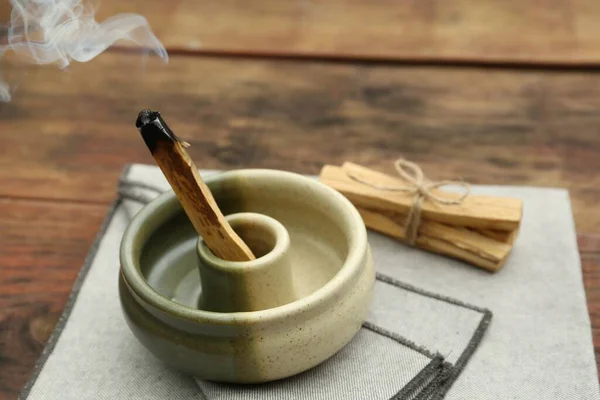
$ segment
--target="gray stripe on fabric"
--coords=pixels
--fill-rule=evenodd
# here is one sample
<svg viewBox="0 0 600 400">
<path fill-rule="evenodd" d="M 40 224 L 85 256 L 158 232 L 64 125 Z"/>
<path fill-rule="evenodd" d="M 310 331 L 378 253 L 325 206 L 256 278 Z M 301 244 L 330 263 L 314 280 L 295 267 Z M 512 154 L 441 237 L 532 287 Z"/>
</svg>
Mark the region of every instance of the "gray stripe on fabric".
<svg viewBox="0 0 600 400">
<path fill-rule="evenodd" d="M 425 296 L 457 306 L 465 308 L 482 313 L 482 318 L 468 344 L 455 364 L 445 363 L 446 369 L 444 373 L 437 377 L 434 382 L 415 399 L 421 400 L 436 399 L 443 399 L 448 391 L 459 376 L 473 354 L 481 342 L 485 333 L 490 325 L 493 315 L 490 310 L 459 301 L 455 299 L 427 291 L 405 283 L 381 273 L 376 273 L 376 279 L 382 282 Z"/>
</svg>

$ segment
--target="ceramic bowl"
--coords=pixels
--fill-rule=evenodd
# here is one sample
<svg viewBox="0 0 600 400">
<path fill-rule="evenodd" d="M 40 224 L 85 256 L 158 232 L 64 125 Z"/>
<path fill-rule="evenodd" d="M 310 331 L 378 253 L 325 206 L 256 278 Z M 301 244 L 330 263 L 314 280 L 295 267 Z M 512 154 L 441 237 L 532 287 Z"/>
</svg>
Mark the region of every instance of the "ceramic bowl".
<svg viewBox="0 0 600 400">
<path fill-rule="evenodd" d="M 313 179 L 289 172 L 270 170 L 238 170 L 214 175 L 205 179 L 217 202 L 234 229 L 255 252 L 258 259 L 246 262 L 229 262 L 216 258 L 198 237 L 173 192 L 163 194 L 146 206 L 133 218 L 122 239 L 120 254 L 119 292 L 125 317 L 134 335 L 146 348 L 167 365 L 202 379 L 236 383 L 258 383 L 289 377 L 311 368 L 328 359 L 350 341 L 360 328 L 370 307 L 375 276 L 365 226 L 355 207 L 339 193 Z"/>
</svg>

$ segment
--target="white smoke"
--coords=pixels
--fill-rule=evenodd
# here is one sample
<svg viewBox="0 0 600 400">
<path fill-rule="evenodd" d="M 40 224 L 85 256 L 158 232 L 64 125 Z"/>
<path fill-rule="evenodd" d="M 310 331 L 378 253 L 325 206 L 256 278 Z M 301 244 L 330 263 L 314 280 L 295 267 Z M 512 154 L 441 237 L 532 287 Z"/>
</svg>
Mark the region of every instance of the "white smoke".
<svg viewBox="0 0 600 400">
<path fill-rule="evenodd" d="M 8 85 L 4 82 L 0 80 L 0 102 L 9 102 L 11 99 L 10 89 Z"/>
<path fill-rule="evenodd" d="M 154 52 L 167 63 L 168 61 L 167 51 L 152 31 L 147 21 L 143 16 L 135 14 L 119 14 L 111 17 L 100 23 L 95 20 L 95 10 L 90 4 L 84 5 L 81 0 L 9 0 L 12 5 L 11 19 L 7 31 L 6 44 L 0 44 L 0 56 L 9 50 L 26 57 L 35 64 L 56 64 L 60 68 L 66 68 L 72 61 L 88 62 L 103 52 L 119 40 L 126 40 Z M 11 96 L 8 85 L 0 80 L 0 101 L 10 101 Z"/>
</svg>

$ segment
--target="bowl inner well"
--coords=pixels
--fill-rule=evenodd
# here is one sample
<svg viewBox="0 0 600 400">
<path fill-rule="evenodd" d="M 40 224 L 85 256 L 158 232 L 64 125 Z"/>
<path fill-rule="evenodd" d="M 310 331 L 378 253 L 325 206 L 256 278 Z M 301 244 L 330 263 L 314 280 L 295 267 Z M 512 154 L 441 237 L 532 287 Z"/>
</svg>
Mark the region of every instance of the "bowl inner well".
<svg viewBox="0 0 600 400">
<path fill-rule="evenodd" d="M 335 219 L 335 214 L 328 205 L 301 187 L 287 187 L 272 183 L 261 185 L 261 182 L 229 181 L 224 184 L 209 184 L 216 200 L 225 215 L 242 212 L 250 212 L 264 214 L 277 220 L 286 228 L 290 237 L 290 255 L 294 291 L 299 298 L 307 296 L 320 288 L 331 279 L 341 268 L 348 254 L 349 239 Z M 141 272 L 149 284 L 161 295 L 175 302 L 193 308 L 197 308 L 201 297 L 201 287 L 196 247 L 199 237 L 181 208 L 152 233 L 142 248 L 140 259 Z"/>
</svg>

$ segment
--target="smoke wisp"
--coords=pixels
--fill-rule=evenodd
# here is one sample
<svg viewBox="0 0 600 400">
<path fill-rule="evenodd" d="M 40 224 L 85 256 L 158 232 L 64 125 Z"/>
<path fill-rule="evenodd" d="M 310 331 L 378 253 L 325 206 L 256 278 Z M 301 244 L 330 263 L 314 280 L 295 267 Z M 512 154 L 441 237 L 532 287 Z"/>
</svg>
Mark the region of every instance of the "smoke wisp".
<svg viewBox="0 0 600 400">
<path fill-rule="evenodd" d="M 79 0 L 10 0 L 12 7 L 10 24 L 5 28 L 5 43 L 0 44 L 0 57 L 7 51 L 12 51 L 38 65 L 55 64 L 60 68 L 65 68 L 74 61 L 83 63 L 93 59 L 110 47 L 117 41 L 124 40 L 132 42 L 155 53 L 166 62 L 168 62 L 167 51 L 151 30 L 146 18 L 137 14 L 121 14 L 115 15 L 101 22 L 96 21 L 94 7 Z M 0 80 L 0 101 L 10 101 L 10 92 L 8 86 Z"/>
</svg>

